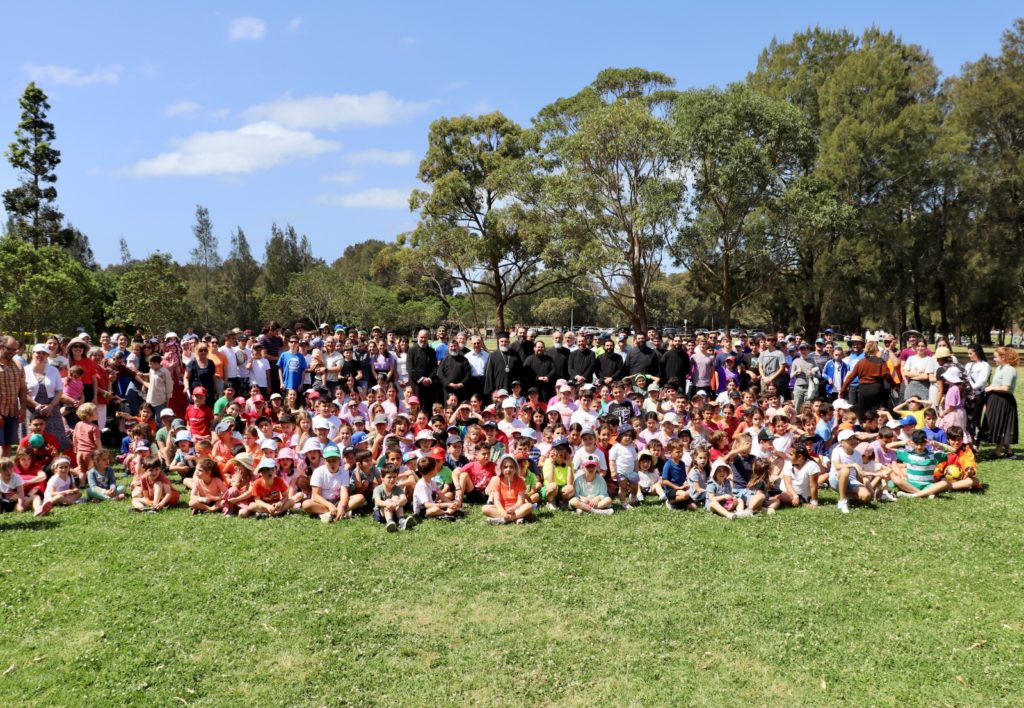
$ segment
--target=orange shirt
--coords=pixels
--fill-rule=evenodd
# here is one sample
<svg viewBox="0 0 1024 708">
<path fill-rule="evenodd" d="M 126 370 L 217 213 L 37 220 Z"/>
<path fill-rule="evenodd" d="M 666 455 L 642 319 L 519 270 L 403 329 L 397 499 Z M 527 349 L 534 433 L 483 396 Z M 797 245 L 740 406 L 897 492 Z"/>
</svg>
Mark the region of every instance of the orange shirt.
<svg viewBox="0 0 1024 708">
<path fill-rule="evenodd" d="M 254 498 L 269 504 L 274 504 L 282 500 L 284 494 L 288 492 L 288 487 L 285 481 L 279 476 L 275 475 L 269 484 L 265 483 L 262 475 L 254 480 L 251 487 L 251 491 Z"/>
<path fill-rule="evenodd" d="M 210 360 L 214 363 L 215 370 L 214 374 L 216 379 L 224 380 L 225 372 L 225 361 L 222 355 L 211 347 L 208 356 Z"/>
<path fill-rule="evenodd" d="M 514 475 L 510 483 L 505 481 L 505 477 L 502 475 L 493 479 L 490 484 L 490 491 L 497 491 L 501 506 L 505 509 L 509 509 L 515 506 L 518 500 L 520 495 L 525 495 L 526 488 L 525 481 L 520 475 Z"/>
</svg>

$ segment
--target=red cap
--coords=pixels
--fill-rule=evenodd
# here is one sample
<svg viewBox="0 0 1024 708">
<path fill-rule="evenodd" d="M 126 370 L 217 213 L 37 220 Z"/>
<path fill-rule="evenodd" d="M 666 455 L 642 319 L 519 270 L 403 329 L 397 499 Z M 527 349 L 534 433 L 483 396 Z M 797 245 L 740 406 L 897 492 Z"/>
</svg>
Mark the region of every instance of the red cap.
<svg viewBox="0 0 1024 708">
<path fill-rule="evenodd" d="M 305 393 L 306 397 L 311 399 L 320 398 L 320 392 L 315 389 L 311 389 Z"/>
<path fill-rule="evenodd" d="M 200 395 L 206 396 L 207 392 L 205 388 L 201 386 L 197 386 L 197 387 L 193 389 L 193 396 Z"/>
<path fill-rule="evenodd" d="M 445 451 L 441 446 L 436 446 L 430 449 L 428 456 L 432 459 L 440 461 L 444 461 L 445 457 Z"/>
</svg>

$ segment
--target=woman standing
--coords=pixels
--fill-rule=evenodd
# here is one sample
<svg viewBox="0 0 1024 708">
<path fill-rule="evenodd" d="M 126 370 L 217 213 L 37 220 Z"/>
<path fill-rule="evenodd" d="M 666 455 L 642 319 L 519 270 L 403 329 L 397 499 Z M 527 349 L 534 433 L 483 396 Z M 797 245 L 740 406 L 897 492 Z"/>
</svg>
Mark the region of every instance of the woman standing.
<svg viewBox="0 0 1024 708">
<path fill-rule="evenodd" d="M 33 347 L 32 362 L 25 369 L 25 378 L 28 395 L 41 407 L 33 411 L 29 411 L 30 420 L 39 417 L 45 419 L 45 431 L 57 439 L 59 450 L 66 450 L 69 446 L 69 438 L 64 420 L 60 413 L 61 401 L 71 404 L 75 402 L 63 395 L 63 383 L 58 369 L 48 363 L 50 350 L 44 345 L 38 344 Z"/>
<path fill-rule="evenodd" d="M 204 342 L 198 345 L 195 350 L 195 359 L 185 368 L 184 385 L 188 392 L 191 400 L 192 392 L 196 387 L 201 386 L 208 391 L 215 391 L 215 363 L 209 357 L 209 345 Z"/>
<path fill-rule="evenodd" d="M 923 339 L 916 341 L 915 353 L 904 361 L 901 372 L 906 383 L 904 394 L 904 401 L 915 397 L 928 401 L 931 378 L 934 374 L 937 367 L 937 361 L 927 353 L 927 342 Z"/>
<path fill-rule="evenodd" d="M 995 350 L 994 358 L 997 368 L 991 384 L 985 389 L 986 401 L 984 418 L 981 435 L 983 439 L 995 444 L 995 456 L 1011 458 L 1013 454 L 1010 448 L 1018 442 L 1018 421 L 1017 406 L 1014 394 L 1017 375 L 1016 370 L 1019 360 L 1017 352 L 1012 347 L 1000 347 Z"/>
<path fill-rule="evenodd" d="M 968 355 L 969 361 L 965 368 L 965 372 L 967 376 L 966 385 L 970 387 L 970 393 L 967 397 L 965 408 L 968 420 L 968 427 L 964 429 L 971 439 L 977 439 L 981 423 L 982 413 L 985 402 L 985 392 L 991 372 L 991 367 L 987 360 L 984 350 L 981 345 L 971 343 L 968 347 Z"/>
<path fill-rule="evenodd" d="M 885 406 L 888 402 L 888 390 L 894 383 L 887 364 L 879 355 L 878 345 L 876 341 L 870 341 L 866 344 L 864 357 L 856 362 L 843 381 L 840 397 L 844 395 L 853 380 L 859 377 L 859 385 L 856 408 L 858 419 L 863 422 L 865 413 Z"/>
<path fill-rule="evenodd" d="M 396 346 L 395 361 L 397 381 L 400 395 L 409 382 L 409 378 L 407 364 L 407 355 L 409 347 L 408 338 L 403 336 L 398 339 Z"/>
<path fill-rule="evenodd" d="M 386 342 L 380 342 L 379 345 L 371 340 L 368 345 L 368 354 L 373 371 L 376 383 L 380 383 L 381 379 L 388 383 L 394 382 L 397 371 L 397 361 L 394 355 L 388 351 Z"/>
<path fill-rule="evenodd" d="M 184 375 L 184 365 L 182 361 L 177 335 L 172 332 L 165 337 L 164 353 L 161 365 L 170 372 L 173 383 L 172 394 L 167 405 L 174 411 L 176 417 L 185 418 L 185 411 L 188 405 L 183 379 Z"/>
</svg>

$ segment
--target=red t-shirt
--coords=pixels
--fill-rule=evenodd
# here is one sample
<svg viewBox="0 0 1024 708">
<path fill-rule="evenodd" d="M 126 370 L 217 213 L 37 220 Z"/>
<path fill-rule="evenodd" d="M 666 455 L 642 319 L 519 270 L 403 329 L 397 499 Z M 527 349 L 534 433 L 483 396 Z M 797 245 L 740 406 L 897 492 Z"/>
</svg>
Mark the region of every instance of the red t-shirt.
<svg viewBox="0 0 1024 708">
<path fill-rule="evenodd" d="M 210 424 L 214 418 L 212 410 L 209 405 L 197 406 L 193 404 L 187 407 L 185 417 L 190 433 L 194 437 L 210 437 Z"/>
<path fill-rule="evenodd" d="M 485 491 L 489 482 L 496 475 L 496 466 L 492 461 L 482 465 L 474 460 L 462 468 L 470 477 L 476 490 L 481 492 Z"/>
<path fill-rule="evenodd" d="M 284 494 L 288 492 L 288 487 L 285 481 L 279 476 L 275 475 L 269 485 L 265 483 L 262 475 L 252 483 L 251 490 L 253 498 L 269 504 L 274 504 L 282 500 Z"/>
</svg>

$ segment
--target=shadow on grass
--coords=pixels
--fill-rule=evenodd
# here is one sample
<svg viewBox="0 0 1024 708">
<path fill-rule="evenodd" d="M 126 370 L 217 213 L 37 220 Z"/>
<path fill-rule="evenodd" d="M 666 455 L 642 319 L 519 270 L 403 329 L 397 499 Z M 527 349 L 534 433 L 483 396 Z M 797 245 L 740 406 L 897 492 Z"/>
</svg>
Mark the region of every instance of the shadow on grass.
<svg viewBox="0 0 1024 708">
<path fill-rule="evenodd" d="M 11 531 L 22 531 L 45 530 L 55 528 L 59 526 L 59 522 L 53 519 L 41 518 L 29 518 L 4 524 L 0 524 L 0 532 Z"/>
</svg>

